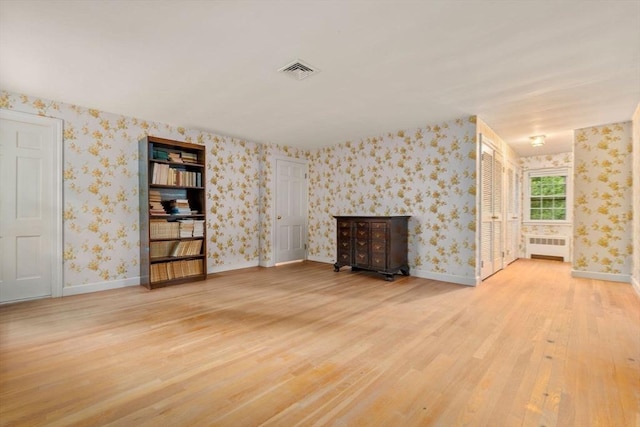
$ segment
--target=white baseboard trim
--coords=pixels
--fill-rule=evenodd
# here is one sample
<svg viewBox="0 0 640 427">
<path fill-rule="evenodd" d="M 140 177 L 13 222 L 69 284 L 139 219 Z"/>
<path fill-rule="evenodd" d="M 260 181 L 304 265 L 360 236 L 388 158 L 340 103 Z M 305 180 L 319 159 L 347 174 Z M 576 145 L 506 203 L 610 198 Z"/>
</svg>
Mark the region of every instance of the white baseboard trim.
<svg viewBox="0 0 640 427">
<path fill-rule="evenodd" d="M 208 267 L 207 272 L 209 274 L 241 269 L 260 266 L 257 260 L 255 261 L 251 261 L 243 263 L 239 263 L 226 265 L 221 265 L 212 267 Z"/>
<path fill-rule="evenodd" d="M 122 279 L 111 281 L 100 282 L 88 284 L 84 284 L 73 286 L 67 286 L 62 288 L 62 297 L 81 294 L 101 291 L 121 288 L 131 286 L 135 286 L 140 285 L 140 277 L 133 277 L 135 278 Z"/>
<path fill-rule="evenodd" d="M 572 277 L 592 279 L 599 280 L 619 282 L 627 283 L 631 283 L 631 276 L 628 274 L 617 274 L 607 273 L 593 272 L 573 270 L 572 269 L 571 274 Z"/>
<path fill-rule="evenodd" d="M 631 283 L 638 296 L 640 296 L 640 278 L 632 277 L 631 278 Z"/>
<path fill-rule="evenodd" d="M 410 272 L 412 276 L 423 278 L 453 283 L 468 286 L 475 286 L 478 284 L 478 280 L 474 277 L 470 277 L 453 275 L 432 272 L 423 270 L 418 270 L 412 269 Z"/>
<path fill-rule="evenodd" d="M 312 256 L 308 256 L 307 259 L 308 261 L 312 261 L 330 264 L 334 264 L 335 262 L 335 260 L 334 259 L 330 257 Z"/>
</svg>

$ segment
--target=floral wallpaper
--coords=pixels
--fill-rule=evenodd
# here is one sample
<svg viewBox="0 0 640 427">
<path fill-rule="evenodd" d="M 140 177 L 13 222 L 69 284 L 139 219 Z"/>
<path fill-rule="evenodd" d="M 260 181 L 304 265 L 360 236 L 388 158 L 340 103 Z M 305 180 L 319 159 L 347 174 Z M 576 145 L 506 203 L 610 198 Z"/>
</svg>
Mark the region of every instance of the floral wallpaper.
<svg viewBox="0 0 640 427">
<path fill-rule="evenodd" d="M 309 258 L 327 261 L 335 261 L 336 232 L 334 215 L 411 215 L 409 226 L 409 263 L 414 273 L 426 275 L 434 273 L 454 280 L 475 283 L 476 271 L 476 117 L 469 117 L 409 130 L 404 130 L 354 141 L 348 141 L 312 152 L 309 159 L 310 181 L 309 218 Z"/>
<path fill-rule="evenodd" d="M 23 95 L 0 91 L 0 108 L 59 118 L 64 121 L 64 287 L 133 280 L 139 276 L 139 251 L 137 161 L 138 140 L 147 134 L 206 145 L 207 153 L 208 271 L 213 272 L 254 265 L 274 265 L 272 212 L 275 193 L 275 164 L 277 158 L 305 159 L 309 165 L 309 202 L 308 259 L 331 262 L 335 259 L 335 215 L 410 215 L 409 260 L 413 274 L 473 285 L 477 276 L 477 133 L 484 133 L 501 145 L 505 158 L 517 161 L 523 171 L 545 167 L 574 166 L 574 270 L 628 276 L 632 270 L 632 143 L 640 144 L 637 134 L 632 141 L 632 122 L 575 130 L 575 160 L 570 153 L 518 158 L 493 131 L 475 116 L 344 142 L 310 152 L 271 143 L 262 144 Z M 572 232 L 552 226 L 523 226 L 522 233 L 548 234 Z M 635 112 L 633 129 L 638 134 L 640 113 Z M 634 278 L 640 275 L 640 261 L 634 261 Z"/>
<path fill-rule="evenodd" d="M 207 201 L 208 273 L 249 266 L 257 265 L 260 253 L 260 213 L 256 207 L 259 203 L 261 181 L 260 160 L 261 145 L 218 135 L 197 133 L 195 142 L 185 131 L 186 141 L 203 143 L 207 146 L 207 183 L 206 187 Z"/>
<path fill-rule="evenodd" d="M 640 103 L 639 103 L 632 118 L 632 139 L 633 143 L 632 152 L 632 169 L 633 181 L 632 185 L 633 191 L 633 224 L 632 228 L 633 234 L 632 244 L 634 249 L 633 254 L 632 283 L 639 295 L 640 293 Z"/>
<path fill-rule="evenodd" d="M 138 141 L 146 134 L 183 141 L 204 144 L 207 148 L 207 200 L 208 270 L 212 271 L 257 264 L 260 254 L 260 212 L 256 207 L 260 202 L 260 145 L 240 140 L 86 108 L 2 91 L 0 95 L 0 108 L 58 118 L 64 120 L 64 181 L 63 185 L 64 213 L 63 237 L 64 241 L 64 287 L 104 282 L 123 281 L 139 277 L 138 183 L 137 172 Z"/>
<path fill-rule="evenodd" d="M 575 169 L 574 174 L 574 271 L 628 276 L 631 272 L 632 238 L 632 172 L 631 157 L 632 149 L 631 122 L 624 122 L 575 130 L 574 143 Z"/>
<path fill-rule="evenodd" d="M 563 153 L 548 155 L 524 157 L 520 158 L 519 163 L 525 180 L 527 171 L 539 169 L 568 167 L 571 175 L 573 172 L 573 152 Z M 567 224 L 559 225 L 547 224 L 539 225 L 523 223 L 521 230 L 521 257 L 525 257 L 524 238 L 525 235 L 559 235 L 566 236 L 572 239 L 573 233 L 573 224 Z M 523 198 L 527 196 L 524 193 L 525 189 L 523 185 Z M 524 202 L 519 205 L 524 206 Z M 569 251 L 573 251 L 572 246 Z"/>
</svg>

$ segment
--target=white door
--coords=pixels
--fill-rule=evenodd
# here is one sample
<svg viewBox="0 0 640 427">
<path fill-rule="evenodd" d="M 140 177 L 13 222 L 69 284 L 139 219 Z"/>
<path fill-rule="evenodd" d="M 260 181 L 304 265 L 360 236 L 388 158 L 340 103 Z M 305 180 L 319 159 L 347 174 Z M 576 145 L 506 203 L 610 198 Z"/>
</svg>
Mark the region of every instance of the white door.
<svg viewBox="0 0 640 427">
<path fill-rule="evenodd" d="M 303 163 L 277 159 L 276 164 L 277 184 L 276 191 L 276 231 L 275 235 L 276 263 L 306 259 L 307 218 L 307 164 Z"/>
<path fill-rule="evenodd" d="M 62 254 L 61 235 L 61 188 L 62 184 L 61 167 L 61 125 L 59 120 L 8 111 L 0 109 L 0 302 L 5 302 L 61 295 Z"/>
<path fill-rule="evenodd" d="M 503 219 L 503 211 L 504 207 L 503 200 L 503 164 L 502 155 L 489 145 L 482 143 L 481 166 L 481 278 L 483 279 L 502 269 L 504 264 Z"/>
<path fill-rule="evenodd" d="M 520 191 L 521 185 L 520 170 L 518 166 L 508 161 L 507 166 L 507 183 L 506 188 L 507 192 L 506 197 L 507 204 L 506 208 L 505 227 L 506 231 L 505 242 L 505 263 L 508 264 L 514 261 L 518 258 L 520 235 Z"/>
</svg>

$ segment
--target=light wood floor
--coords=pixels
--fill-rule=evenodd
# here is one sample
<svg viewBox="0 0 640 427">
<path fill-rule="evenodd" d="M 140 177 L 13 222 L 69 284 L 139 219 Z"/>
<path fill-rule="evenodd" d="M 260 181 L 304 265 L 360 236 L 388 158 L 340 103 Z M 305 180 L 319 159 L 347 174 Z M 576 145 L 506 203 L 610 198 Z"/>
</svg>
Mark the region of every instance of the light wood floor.
<svg viewBox="0 0 640 427">
<path fill-rule="evenodd" d="M 628 284 L 570 278 L 569 264 L 547 261 L 520 260 L 475 288 L 410 277 L 398 277 L 394 283 L 368 273 L 334 272 L 332 265 L 309 262 L 267 269 L 255 268 L 219 274 L 209 281 L 150 291 L 140 287 L 0 306 L 0 425 L 241 426 L 267 425 L 271 426 L 318 425 L 343 426 L 637 426 L 640 422 L 640 299 Z"/>
</svg>

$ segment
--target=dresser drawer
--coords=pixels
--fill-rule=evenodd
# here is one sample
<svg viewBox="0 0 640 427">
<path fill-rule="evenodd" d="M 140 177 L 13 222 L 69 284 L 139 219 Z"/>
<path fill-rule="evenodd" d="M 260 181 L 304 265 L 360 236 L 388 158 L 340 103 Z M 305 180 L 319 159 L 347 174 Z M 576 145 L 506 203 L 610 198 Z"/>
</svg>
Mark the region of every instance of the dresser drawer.
<svg viewBox="0 0 640 427">
<path fill-rule="evenodd" d="M 386 258 L 385 254 L 375 253 L 373 253 L 371 257 L 371 267 L 376 269 L 380 269 L 383 270 L 387 268 L 386 259 Z"/>
<path fill-rule="evenodd" d="M 368 250 L 369 246 L 369 241 L 366 239 L 356 239 L 355 242 L 355 246 L 356 250 L 364 251 Z"/>
<path fill-rule="evenodd" d="M 343 239 L 345 240 L 340 240 L 337 245 L 339 251 L 349 251 L 351 248 L 351 240 L 349 239 Z"/>
<path fill-rule="evenodd" d="M 369 229 L 367 228 L 356 228 L 355 233 L 355 237 L 359 239 L 365 239 L 369 237 Z"/>
<path fill-rule="evenodd" d="M 345 264 L 350 264 L 351 262 L 351 252 L 349 251 L 338 251 L 338 255 L 337 258 L 338 262 Z"/>
<path fill-rule="evenodd" d="M 380 253 L 385 254 L 386 252 L 386 242 L 382 241 L 375 241 L 375 240 L 371 242 L 371 248 L 372 252 Z"/>
<path fill-rule="evenodd" d="M 366 267 L 369 265 L 369 256 L 367 251 L 360 251 L 356 249 L 355 254 L 354 260 L 356 265 Z"/>
<path fill-rule="evenodd" d="M 351 236 L 351 229 L 349 228 L 339 228 L 338 231 L 338 236 L 339 240 L 345 239 L 349 239 Z"/>
<path fill-rule="evenodd" d="M 371 235 L 371 238 L 377 240 L 386 240 L 387 232 L 386 234 L 386 229 L 383 229 L 375 228 L 370 231 Z"/>
</svg>

